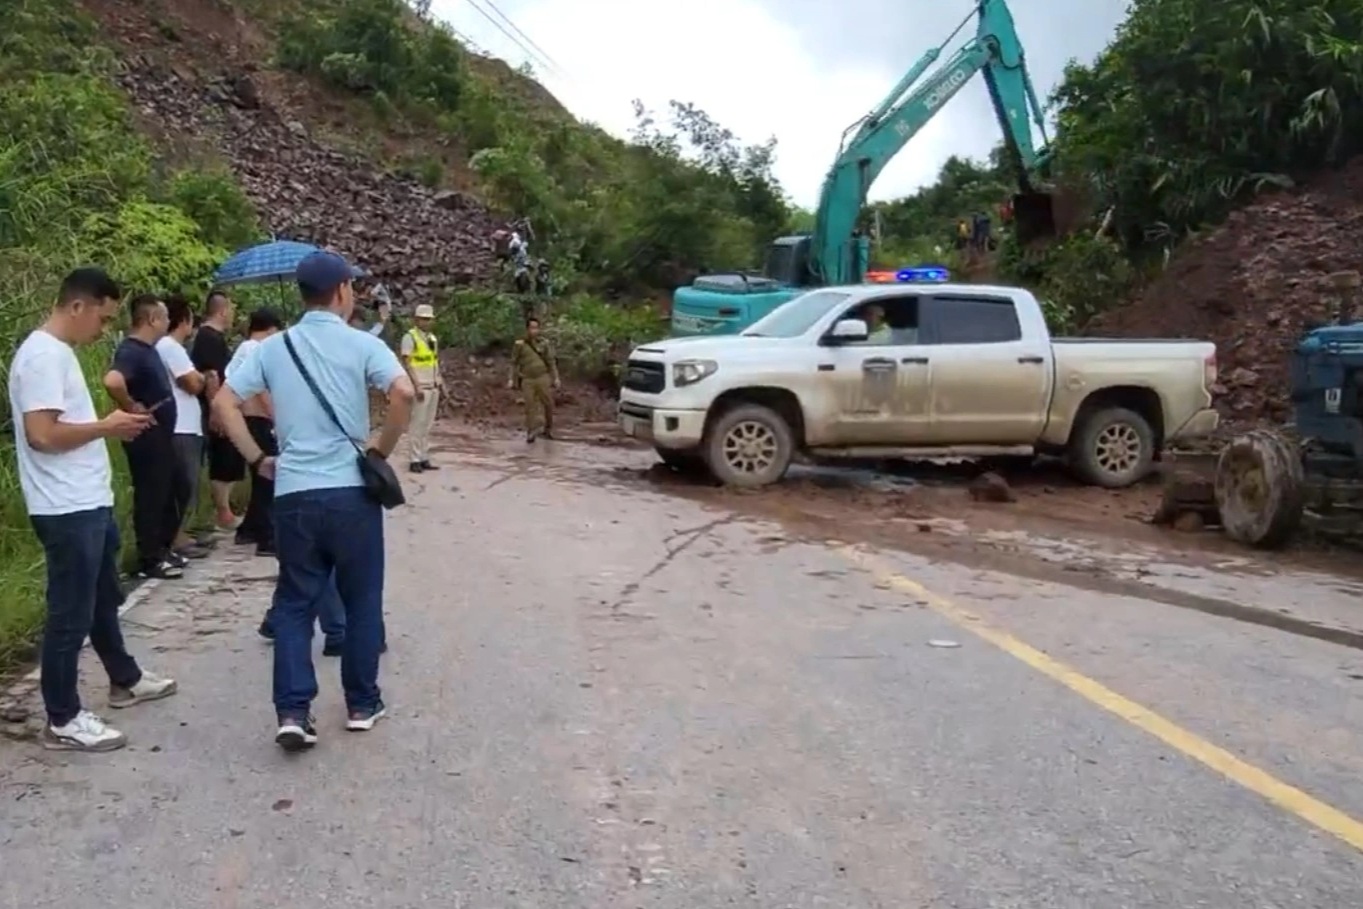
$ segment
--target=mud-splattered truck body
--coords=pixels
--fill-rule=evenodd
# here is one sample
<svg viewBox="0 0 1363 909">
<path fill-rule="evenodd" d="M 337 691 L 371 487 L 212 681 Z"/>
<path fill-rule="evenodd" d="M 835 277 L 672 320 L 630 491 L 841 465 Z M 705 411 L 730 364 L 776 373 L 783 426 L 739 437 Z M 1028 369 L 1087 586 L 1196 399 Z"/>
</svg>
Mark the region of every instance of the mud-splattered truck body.
<svg viewBox="0 0 1363 909">
<path fill-rule="evenodd" d="M 1216 350 L 1211 342 L 1171 340 L 1052 339 L 1038 301 L 1024 288 L 946 284 L 931 286 L 855 286 L 818 289 L 791 300 L 737 336 L 676 338 L 639 347 L 631 353 L 623 377 L 618 417 L 624 433 L 653 445 L 664 460 L 679 466 L 705 466 L 721 480 L 735 485 L 758 486 L 778 481 L 798 452 L 819 458 L 941 458 L 1064 454 L 1085 482 L 1115 488 L 1139 481 L 1170 442 L 1210 434 L 1219 423 L 1210 392 L 1216 380 Z"/>
</svg>

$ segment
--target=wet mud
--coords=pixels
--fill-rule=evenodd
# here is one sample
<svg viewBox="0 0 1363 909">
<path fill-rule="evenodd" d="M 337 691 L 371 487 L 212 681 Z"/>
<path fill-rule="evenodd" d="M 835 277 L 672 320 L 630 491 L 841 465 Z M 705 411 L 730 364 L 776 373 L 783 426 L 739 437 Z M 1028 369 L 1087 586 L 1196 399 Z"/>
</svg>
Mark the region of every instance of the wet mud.
<svg viewBox="0 0 1363 909">
<path fill-rule="evenodd" d="M 620 437 L 612 424 L 601 421 L 568 426 L 557 440 L 532 445 L 490 427 L 458 424 L 446 428 L 443 445 L 490 466 L 500 463 L 506 479 L 529 472 L 548 473 L 563 481 L 667 493 L 713 507 L 776 522 L 803 537 L 893 548 L 967 567 L 1155 602 L 1273 628 L 1363 650 L 1363 574 L 1354 557 L 1307 545 L 1282 553 L 1254 553 L 1210 531 L 1183 533 L 1149 523 L 1162 494 L 1159 477 L 1125 491 L 1083 487 L 1059 462 L 1045 462 L 1004 474 L 1012 501 L 981 501 L 970 490 L 984 468 L 974 463 L 922 464 L 796 465 L 782 484 L 758 490 L 726 489 L 707 476 L 682 473 L 663 465 L 652 451 Z"/>
</svg>

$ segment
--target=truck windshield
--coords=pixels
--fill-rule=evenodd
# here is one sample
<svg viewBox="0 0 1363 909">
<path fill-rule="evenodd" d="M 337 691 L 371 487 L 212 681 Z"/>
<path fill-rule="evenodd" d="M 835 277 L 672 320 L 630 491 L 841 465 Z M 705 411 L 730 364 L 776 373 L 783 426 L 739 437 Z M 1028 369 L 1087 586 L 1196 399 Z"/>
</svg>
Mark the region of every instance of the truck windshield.
<svg viewBox="0 0 1363 909">
<path fill-rule="evenodd" d="M 832 291 L 813 291 L 790 300 L 742 332 L 743 336 L 758 337 L 793 338 L 803 335 L 833 308 L 848 299 L 849 293 Z"/>
</svg>

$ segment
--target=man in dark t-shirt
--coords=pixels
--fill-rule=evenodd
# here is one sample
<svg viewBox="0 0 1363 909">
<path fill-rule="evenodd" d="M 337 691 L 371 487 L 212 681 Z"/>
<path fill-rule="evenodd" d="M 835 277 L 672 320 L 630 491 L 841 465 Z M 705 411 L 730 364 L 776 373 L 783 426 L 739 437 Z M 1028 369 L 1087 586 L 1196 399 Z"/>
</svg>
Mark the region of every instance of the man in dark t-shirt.
<svg viewBox="0 0 1363 909">
<path fill-rule="evenodd" d="M 234 309 L 231 299 L 222 290 L 214 290 L 208 295 L 201 325 L 197 331 L 190 354 L 194 368 L 205 375 L 206 383 L 202 398 L 205 421 L 205 448 L 211 489 L 215 510 L 215 522 L 220 528 L 229 529 L 236 527 L 239 522 L 231 509 L 230 498 L 233 484 L 246 478 L 246 466 L 239 453 L 225 435 L 221 434 L 211 419 L 210 402 L 224 380 L 226 368 L 231 359 L 227 336 L 232 324 Z"/>
<path fill-rule="evenodd" d="M 123 443 L 133 484 L 133 522 L 139 560 L 139 576 L 145 578 L 174 578 L 182 575 L 185 561 L 171 550 L 181 521 L 180 505 L 186 498 L 175 484 L 182 483 L 180 471 L 175 470 L 174 432 L 177 414 L 169 373 L 154 346 L 167 332 L 169 320 L 165 304 L 154 295 L 144 294 L 131 300 L 131 329 L 116 349 L 111 367 L 104 377 L 104 385 L 111 398 L 125 411 L 152 414 L 153 424 L 137 438 Z"/>
</svg>

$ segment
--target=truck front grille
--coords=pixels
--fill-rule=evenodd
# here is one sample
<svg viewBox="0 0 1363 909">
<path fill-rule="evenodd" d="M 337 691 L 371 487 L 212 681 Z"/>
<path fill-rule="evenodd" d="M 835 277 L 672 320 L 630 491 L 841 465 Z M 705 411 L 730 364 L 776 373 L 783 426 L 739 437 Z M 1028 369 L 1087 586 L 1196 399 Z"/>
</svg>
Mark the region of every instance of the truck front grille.
<svg viewBox="0 0 1363 909">
<path fill-rule="evenodd" d="M 655 362 L 631 359 L 627 362 L 622 381 L 622 387 L 634 391 L 651 394 L 661 393 L 666 388 L 666 376 L 664 364 Z"/>
</svg>

